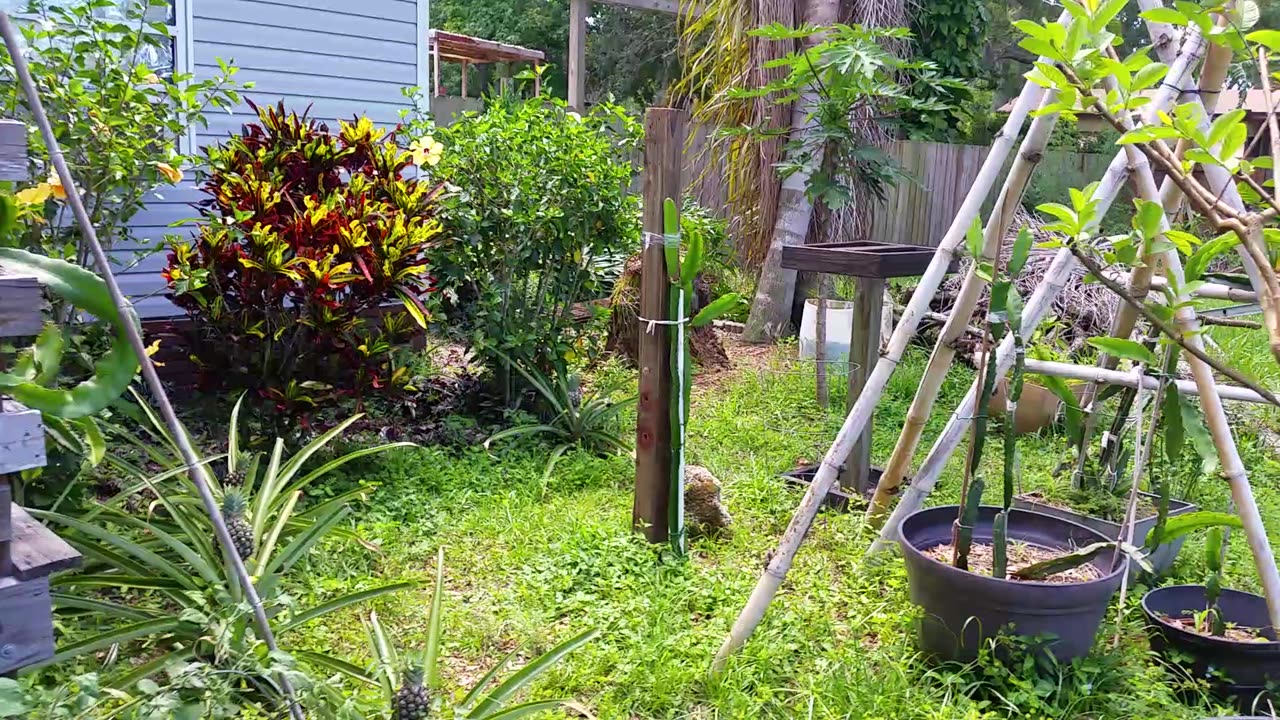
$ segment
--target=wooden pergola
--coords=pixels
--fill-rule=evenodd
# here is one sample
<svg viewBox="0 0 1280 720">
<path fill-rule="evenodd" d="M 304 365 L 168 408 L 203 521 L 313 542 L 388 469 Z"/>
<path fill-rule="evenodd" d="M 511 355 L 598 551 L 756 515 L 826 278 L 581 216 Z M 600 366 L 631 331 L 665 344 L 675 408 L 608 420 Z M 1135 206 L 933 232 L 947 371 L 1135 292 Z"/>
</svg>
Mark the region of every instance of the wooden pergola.
<svg viewBox="0 0 1280 720">
<path fill-rule="evenodd" d="M 571 107 L 582 109 L 585 104 L 585 90 L 586 72 L 585 55 L 587 20 L 592 0 L 570 0 L 570 23 L 568 69 L 568 102 Z M 681 13 L 681 5 L 684 0 L 598 0 L 607 4 L 628 7 L 636 9 L 673 14 Z M 694 10 L 693 15 L 701 14 L 699 10 Z"/>
<path fill-rule="evenodd" d="M 441 96 L 440 67 L 442 60 L 460 63 L 462 67 L 461 96 L 468 97 L 467 67 L 474 64 L 530 62 L 538 69 L 545 61 L 545 52 L 514 45 L 431 28 L 428 32 L 428 49 L 433 61 L 433 96 Z M 540 77 L 535 77 L 535 92 L 541 93 Z"/>
</svg>

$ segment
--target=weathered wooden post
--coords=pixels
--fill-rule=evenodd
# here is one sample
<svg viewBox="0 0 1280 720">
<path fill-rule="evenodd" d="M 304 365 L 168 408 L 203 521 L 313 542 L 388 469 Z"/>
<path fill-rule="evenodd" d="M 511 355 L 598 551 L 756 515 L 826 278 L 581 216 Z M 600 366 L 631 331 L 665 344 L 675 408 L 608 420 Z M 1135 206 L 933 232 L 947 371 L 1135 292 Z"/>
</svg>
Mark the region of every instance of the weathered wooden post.
<svg viewBox="0 0 1280 720">
<path fill-rule="evenodd" d="M 640 370 L 637 416 L 636 471 L 633 525 L 642 531 L 650 542 L 660 543 L 668 541 L 669 488 L 671 479 L 671 433 L 670 406 L 672 387 L 668 326 L 664 323 L 668 316 L 668 280 L 663 243 L 665 199 L 673 199 L 679 204 L 681 197 L 681 169 L 686 111 L 672 108 L 649 108 L 645 118 L 642 277 L 640 290 L 638 359 Z"/>
</svg>

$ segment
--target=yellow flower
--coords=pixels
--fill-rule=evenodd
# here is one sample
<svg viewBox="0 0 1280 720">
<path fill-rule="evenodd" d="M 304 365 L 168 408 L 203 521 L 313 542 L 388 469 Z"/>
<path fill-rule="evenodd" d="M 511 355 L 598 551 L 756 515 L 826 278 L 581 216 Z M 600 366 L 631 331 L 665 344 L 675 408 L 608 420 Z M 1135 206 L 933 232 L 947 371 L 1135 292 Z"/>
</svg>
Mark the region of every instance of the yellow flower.
<svg viewBox="0 0 1280 720">
<path fill-rule="evenodd" d="M 60 178 L 55 171 L 51 171 L 46 183 L 50 187 L 52 194 L 56 199 L 63 200 L 67 199 L 67 192 L 62 183 Z"/>
<path fill-rule="evenodd" d="M 162 162 L 163 163 L 156 163 L 157 170 L 172 184 L 177 184 L 183 180 L 184 176 L 182 171 Z"/>
<path fill-rule="evenodd" d="M 24 205 L 41 204 L 48 200 L 52 193 L 52 189 L 50 185 L 46 183 L 41 183 L 34 186 L 18 192 L 15 197 L 18 202 Z"/>
<path fill-rule="evenodd" d="M 442 144 L 431 136 L 426 136 L 415 141 L 410 147 L 414 163 L 419 166 L 436 166 L 441 160 L 444 148 Z"/>
</svg>

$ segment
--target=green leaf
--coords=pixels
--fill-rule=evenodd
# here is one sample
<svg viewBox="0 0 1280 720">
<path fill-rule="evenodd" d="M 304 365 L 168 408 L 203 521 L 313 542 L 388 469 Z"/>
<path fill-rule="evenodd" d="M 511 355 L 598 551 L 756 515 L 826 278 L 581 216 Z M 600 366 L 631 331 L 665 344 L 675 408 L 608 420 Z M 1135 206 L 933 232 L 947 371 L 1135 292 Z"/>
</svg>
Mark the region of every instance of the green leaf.
<svg viewBox="0 0 1280 720">
<path fill-rule="evenodd" d="M 127 320 L 122 321 L 104 281 L 93 273 L 70 263 L 12 248 L 0 248 L 0 261 L 11 271 L 34 275 L 46 289 L 56 296 L 112 325 L 116 332 L 110 348 L 95 364 L 93 375 L 72 388 L 46 387 L 9 373 L 0 373 L 0 391 L 31 408 L 55 416 L 70 419 L 95 415 L 122 395 L 133 379 L 139 367 L 126 330 L 127 322 L 140 329 L 140 323 L 131 306 L 125 307 Z"/>
<path fill-rule="evenodd" d="M 1219 465 L 1219 460 L 1216 447 L 1199 411 L 1188 397 L 1178 394 L 1179 408 L 1181 412 L 1182 422 L 1187 435 L 1191 440 L 1193 446 L 1201 458 L 1201 471 L 1205 474 L 1213 474 Z"/>
<path fill-rule="evenodd" d="M 170 617 L 144 621 L 111 630 L 97 635 L 91 636 L 70 644 L 62 645 L 54 656 L 40 665 L 57 664 L 76 657 L 137 639 L 173 631 L 182 624 L 180 620 Z"/>
<path fill-rule="evenodd" d="M 1184 270 L 1186 281 L 1200 280 L 1214 259 L 1236 245 L 1238 241 L 1237 237 L 1233 234 L 1228 233 L 1207 242 L 1202 245 L 1188 258 Z"/>
<path fill-rule="evenodd" d="M 26 703 L 25 694 L 22 688 L 15 679 L 0 676 L 0 718 L 17 717 L 26 715 L 31 709 Z"/>
<path fill-rule="evenodd" d="M 1164 79 L 1169 70 L 1168 66 L 1158 62 L 1152 62 L 1138 70 L 1131 83 L 1131 92 L 1135 93 L 1148 89 Z"/>
<path fill-rule="evenodd" d="M 1064 379 L 1054 376 L 1037 376 L 1039 383 L 1059 398 L 1063 404 L 1065 427 L 1073 446 L 1079 444 L 1083 428 L 1083 413 L 1078 404 L 1078 399 Z"/>
<path fill-rule="evenodd" d="M 975 217 L 971 225 L 966 234 L 966 246 L 970 256 L 976 261 L 981 257 L 983 244 L 984 244 L 983 229 L 979 218 Z"/>
<path fill-rule="evenodd" d="M 466 717 L 472 719 L 486 718 L 490 717 L 503 706 L 508 699 L 539 676 L 544 673 L 572 652 L 593 639 L 599 634 L 598 630 L 592 629 L 567 640 L 529 663 L 501 684 L 472 710 Z"/>
<path fill-rule="evenodd" d="M 1016 277 L 1022 270 L 1028 260 L 1034 239 L 1030 229 L 1024 226 L 1019 231 L 1013 244 L 1011 257 L 1008 264 L 1007 273 L 1011 278 Z"/>
<path fill-rule="evenodd" d="M 1203 529 L 1216 528 L 1230 528 L 1241 529 L 1243 525 L 1240 518 L 1232 514 L 1212 511 L 1197 511 L 1171 517 L 1167 520 L 1160 538 L 1160 543 L 1167 543 L 1189 534 Z M 1152 541 L 1153 528 L 1148 535 L 1148 544 Z"/>
<path fill-rule="evenodd" d="M 1110 337 L 1095 337 L 1087 339 L 1089 344 L 1114 357 L 1125 359 L 1146 364 L 1149 366 L 1157 364 L 1157 358 L 1151 350 L 1136 341 L 1126 339 Z"/>
<path fill-rule="evenodd" d="M 572 701 L 565 699 L 555 699 L 553 700 L 533 701 L 515 706 L 483 717 L 487 720 L 513 720 L 557 709 Z"/>
<path fill-rule="evenodd" d="M 1265 29 L 1251 32 L 1246 35 L 1246 40 L 1255 43 L 1265 46 L 1270 51 L 1275 52 L 1280 51 L 1280 30 Z"/>
<path fill-rule="evenodd" d="M 716 319 L 743 303 L 741 296 L 735 292 L 723 295 L 701 309 L 692 320 L 690 324 L 691 328 L 699 328 L 710 324 Z"/>
<path fill-rule="evenodd" d="M 444 569 L 443 563 L 444 557 L 444 547 L 439 547 L 437 554 L 436 580 L 431 601 L 427 624 L 427 636 L 424 661 L 424 667 L 426 671 L 426 683 L 429 688 L 438 689 L 441 683 L 440 663 L 442 640 Z"/>
<path fill-rule="evenodd" d="M 417 587 L 417 582 L 407 581 L 382 586 L 346 595 L 316 606 L 293 616 L 283 625 L 277 627 L 277 634 L 283 634 L 299 627 L 313 620 L 346 607 L 368 601 L 381 596 Z"/>
</svg>

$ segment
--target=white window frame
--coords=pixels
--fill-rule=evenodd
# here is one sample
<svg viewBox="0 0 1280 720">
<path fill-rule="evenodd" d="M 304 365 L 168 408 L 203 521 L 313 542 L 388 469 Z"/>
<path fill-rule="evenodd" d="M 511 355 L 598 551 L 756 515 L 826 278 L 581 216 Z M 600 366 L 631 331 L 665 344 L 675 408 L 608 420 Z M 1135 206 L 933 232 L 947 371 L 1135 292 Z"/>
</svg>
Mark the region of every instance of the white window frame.
<svg viewBox="0 0 1280 720">
<path fill-rule="evenodd" d="M 195 73 L 193 30 L 194 20 L 193 5 L 196 0 L 174 0 L 174 22 L 171 27 L 174 37 L 173 61 L 175 74 Z M 183 137 L 178 138 L 178 152 L 187 156 L 193 156 L 197 148 L 196 128 L 192 124 Z"/>
</svg>

